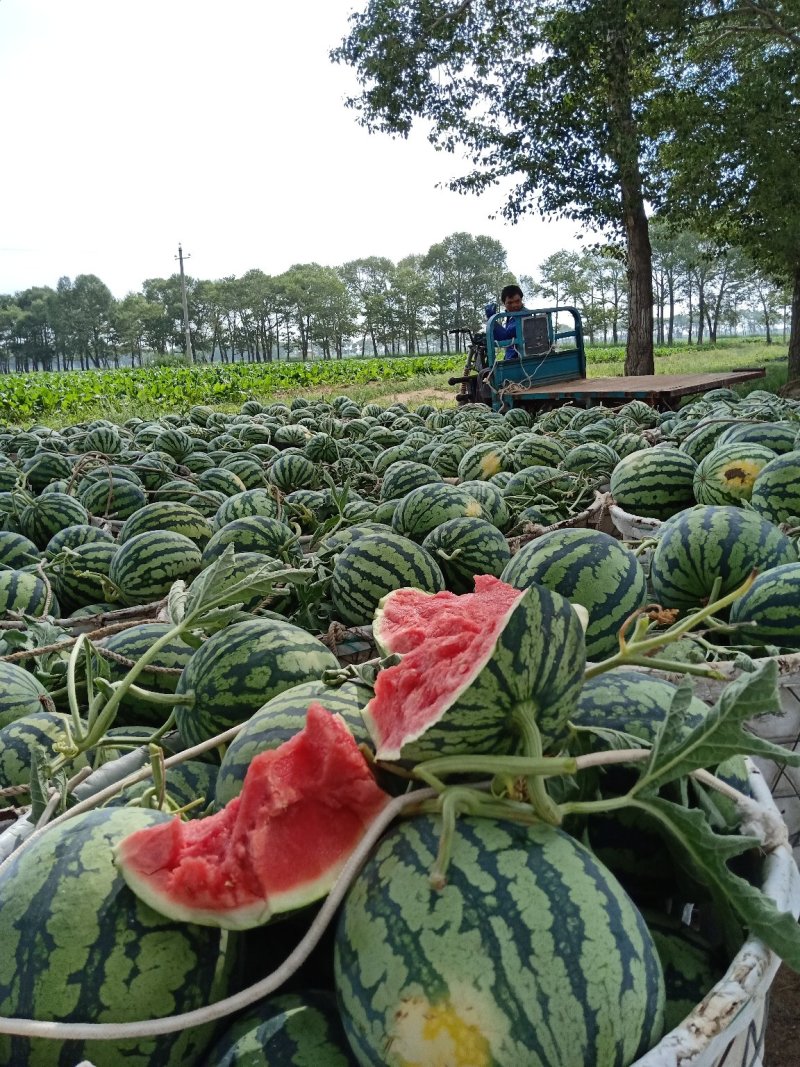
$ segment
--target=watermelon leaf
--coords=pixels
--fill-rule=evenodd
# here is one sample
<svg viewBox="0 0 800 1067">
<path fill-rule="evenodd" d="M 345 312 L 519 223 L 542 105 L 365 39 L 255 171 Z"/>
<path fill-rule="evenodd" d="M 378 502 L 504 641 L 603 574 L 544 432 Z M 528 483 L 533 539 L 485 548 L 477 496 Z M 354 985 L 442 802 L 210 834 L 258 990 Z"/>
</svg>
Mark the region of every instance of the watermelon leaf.
<svg viewBox="0 0 800 1067">
<path fill-rule="evenodd" d="M 637 795 L 656 790 L 667 783 L 701 768 L 713 767 L 734 755 L 760 755 L 794 767 L 800 766 L 800 753 L 792 752 L 746 731 L 742 726 L 746 720 L 764 714 L 783 715 L 777 684 L 778 670 L 775 661 L 768 661 L 752 674 L 741 676 L 727 686 L 702 723 L 689 732 L 681 734 L 680 725 L 686 708 L 686 695 L 683 685 L 679 690 L 656 738 L 651 756 L 632 792 Z"/>
<path fill-rule="evenodd" d="M 696 809 L 688 809 L 659 797 L 634 800 L 633 805 L 645 811 L 660 822 L 669 832 L 673 841 L 681 851 L 695 877 L 710 890 L 720 905 L 728 904 L 753 936 L 759 937 L 794 970 L 800 969 L 800 926 L 790 912 L 780 912 L 775 904 L 762 890 L 736 875 L 727 866 L 727 860 L 761 844 L 758 838 L 735 835 L 717 835 L 710 828 L 704 813 Z"/>
</svg>

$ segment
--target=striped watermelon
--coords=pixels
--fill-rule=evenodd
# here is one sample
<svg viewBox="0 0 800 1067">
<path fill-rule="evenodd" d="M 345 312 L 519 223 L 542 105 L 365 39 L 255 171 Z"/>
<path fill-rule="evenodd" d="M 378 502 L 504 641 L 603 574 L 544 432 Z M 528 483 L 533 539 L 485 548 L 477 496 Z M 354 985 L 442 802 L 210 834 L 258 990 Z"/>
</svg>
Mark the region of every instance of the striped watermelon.
<svg viewBox="0 0 800 1067">
<path fill-rule="evenodd" d="M 221 556 L 229 545 L 233 545 L 236 552 L 259 552 L 284 561 L 288 565 L 294 566 L 302 562 L 302 550 L 299 545 L 297 536 L 291 527 L 277 519 L 265 515 L 255 514 L 232 520 L 215 532 L 203 550 L 202 557 L 202 565 L 204 569 Z"/>
<path fill-rule="evenodd" d="M 108 581 L 112 563 L 119 550 L 115 543 L 103 541 L 91 541 L 68 550 L 62 562 L 52 567 L 52 579 L 62 610 L 68 612 L 88 604 L 113 598 Z"/>
<path fill-rule="evenodd" d="M 456 593 L 472 592 L 475 574 L 490 574 L 499 578 L 510 558 L 510 551 L 505 536 L 491 523 L 484 518 L 462 517 L 448 520 L 434 528 L 424 539 L 422 545 L 436 561 L 443 574 L 446 588 Z"/>
<path fill-rule="evenodd" d="M 397 590 L 383 599 L 372 626 L 377 645 L 386 654 L 399 653 L 402 661 L 378 672 L 374 696 L 363 713 L 380 758 L 418 761 L 439 756 L 484 753 L 504 754 L 514 749 L 526 722 L 533 720 L 539 728 L 545 752 L 561 745 L 583 680 L 585 660 L 584 634 L 577 614 L 563 597 L 537 585 L 521 592 L 488 575 L 475 578 L 475 593 L 458 596 L 449 592 L 430 594 L 411 588 Z"/>
<path fill-rule="evenodd" d="M 123 602 L 131 605 L 148 603 L 165 596 L 176 580 L 189 581 L 201 569 L 201 554 L 196 544 L 181 534 L 168 531 L 150 531 L 137 534 L 121 546 L 112 561 L 109 573 L 110 580 L 117 588 Z"/>
<path fill-rule="evenodd" d="M 726 444 L 747 442 L 760 444 L 779 454 L 784 454 L 795 450 L 795 439 L 797 432 L 797 424 L 793 422 L 772 422 L 754 423 L 742 422 L 725 428 L 717 439 L 717 444 Z"/>
<path fill-rule="evenodd" d="M 246 772 L 253 758 L 260 752 L 276 748 L 301 731 L 305 725 L 308 708 L 311 703 L 321 704 L 326 710 L 342 717 L 359 745 L 371 745 L 371 740 L 362 716 L 362 710 L 372 695 L 372 690 L 364 684 L 356 681 L 348 682 L 338 688 L 327 685 L 322 680 L 314 679 L 294 686 L 274 696 L 249 718 L 242 730 L 227 748 L 220 767 L 216 785 L 215 804 L 219 809 L 240 793 Z"/>
<path fill-rule="evenodd" d="M 791 562 L 771 568 L 758 575 L 749 590 L 732 605 L 730 611 L 730 623 L 744 624 L 736 643 L 774 645 L 793 650 L 800 650 L 800 563 Z"/>
<path fill-rule="evenodd" d="M 219 530 L 230 521 L 252 515 L 261 515 L 274 518 L 279 518 L 279 509 L 277 501 L 272 491 L 257 488 L 225 498 L 217 510 L 212 524 L 215 531 Z"/>
<path fill-rule="evenodd" d="M 435 560 L 424 548 L 394 531 L 388 532 L 379 531 L 368 533 L 347 545 L 336 560 L 331 581 L 331 596 L 335 618 L 348 626 L 370 625 L 380 600 L 389 593 L 404 586 L 413 586 L 433 593 L 444 588 L 444 578 Z"/>
<path fill-rule="evenodd" d="M 153 449 L 168 454 L 179 463 L 191 454 L 194 447 L 194 440 L 183 430 L 178 427 L 169 427 L 156 435 L 152 442 Z"/>
<path fill-rule="evenodd" d="M 67 526 L 78 524 L 88 524 L 89 515 L 85 507 L 75 498 L 63 493 L 50 493 L 34 499 L 19 512 L 19 530 L 43 550 L 54 534 Z"/>
<path fill-rule="evenodd" d="M 676 449 L 660 448 L 650 448 L 628 454 L 617 465 L 611 473 L 610 490 L 617 504 L 630 513 L 662 519 L 667 518 L 694 502 L 693 481 L 697 465 L 692 457 Z"/>
<path fill-rule="evenodd" d="M 442 482 L 442 477 L 434 468 L 426 464 L 418 463 L 409 460 L 397 461 L 386 468 L 383 475 L 380 492 L 380 499 L 384 501 L 397 498 L 402 498 L 414 489 L 424 486 Z"/>
<path fill-rule="evenodd" d="M 44 553 L 47 559 L 51 560 L 59 553 L 68 548 L 74 549 L 81 545 L 92 543 L 99 543 L 114 544 L 114 537 L 110 532 L 102 527 L 85 524 L 78 524 L 65 528 L 54 535 L 47 544 Z M 0 537 L 0 546 L 3 541 Z"/>
<path fill-rule="evenodd" d="M 531 433 L 515 437 L 509 445 L 513 450 L 513 469 L 518 472 L 533 466 L 557 467 L 564 458 L 567 452 L 566 448 L 557 438 Z"/>
<path fill-rule="evenodd" d="M 609 444 L 597 441 L 588 441 L 569 450 L 561 464 L 565 470 L 575 473 L 583 473 L 601 482 L 608 480 L 612 471 L 620 461 L 620 457 L 613 447 Z"/>
<path fill-rule="evenodd" d="M 665 607 L 683 609 L 696 608 L 707 600 L 717 576 L 722 578 L 720 595 L 724 596 L 739 587 L 754 569 L 762 570 L 797 561 L 798 555 L 795 545 L 780 529 L 756 513 L 734 506 L 697 505 L 680 513 L 663 525 L 651 562 L 650 579 L 654 598 Z"/>
<path fill-rule="evenodd" d="M 406 1067 L 410 1064 L 504 1064 L 528 1067 L 622 1067 L 653 1046 L 662 1034 L 664 1007 L 664 978 L 653 941 L 641 916 L 612 874 L 571 837 L 554 827 L 467 817 L 458 819 L 445 888 L 438 893 L 430 884 L 429 872 L 436 859 L 442 827 L 437 817 L 421 816 L 393 825 L 356 879 L 345 900 L 336 935 L 335 958 L 336 988 L 345 1029 L 360 1066 Z"/>
<path fill-rule="evenodd" d="M 232 496 L 245 491 L 248 487 L 234 472 L 221 467 L 213 467 L 201 472 L 196 478 L 197 486 L 202 490 L 213 490 L 222 492 L 227 496 Z"/>
<path fill-rule="evenodd" d="M 59 754 L 56 745 L 66 740 L 66 727 L 71 724 L 71 716 L 43 710 L 39 710 L 14 719 L 0 728 L 0 789 L 31 784 L 31 750 L 35 749 L 51 760 Z M 30 803 L 31 799 L 29 791 L 9 798 L 0 798 L 0 807 Z M 88 764 L 87 756 L 82 753 L 70 762 L 71 773 Z M 4 674 L 0 669 L 0 678 Z"/>
<path fill-rule="evenodd" d="M 569 601 L 583 605 L 589 611 L 589 623 L 586 633 L 586 654 L 589 659 L 602 659 L 619 651 L 619 630 L 627 618 L 644 604 L 647 598 L 646 576 L 635 555 L 615 538 L 594 529 L 563 529 L 544 534 L 525 545 L 511 560 L 501 574 L 502 580 L 519 589 L 525 589 L 535 582 L 563 595 Z"/>
<path fill-rule="evenodd" d="M 175 710 L 178 729 L 186 745 L 194 745 L 246 720 L 274 696 L 306 681 L 320 678 L 325 670 L 338 668 L 338 660 L 317 638 L 287 622 L 254 618 L 230 625 L 212 636 L 191 657 L 179 679 L 176 691 L 180 696 L 192 692 L 195 701 L 190 705 L 178 705 Z"/>
<path fill-rule="evenodd" d="M 98 647 L 106 666 L 109 679 L 113 682 L 122 680 L 136 661 L 158 640 L 162 639 L 173 627 L 169 624 L 152 622 L 138 624 L 120 632 L 106 637 Z M 160 649 L 150 666 L 157 668 L 170 668 L 176 673 L 166 673 L 148 668 L 142 671 L 134 683 L 140 688 L 162 694 L 175 692 L 180 674 L 192 656 L 193 648 L 175 637 L 170 643 Z M 170 710 L 168 706 L 153 703 L 128 693 L 121 702 L 116 722 L 121 725 L 129 723 L 158 726 L 163 724 Z M 127 664 L 114 659 L 115 655 L 131 662 Z M 108 656 L 102 656 L 102 650 L 112 654 Z"/>
<path fill-rule="evenodd" d="M 125 520 L 147 504 L 147 494 L 142 486 L 128 479 L 113 477 L 92 480 L 84 487 L 79 490 L 78 498 L 90 514 L 100 517 L 106 517 L 121 520 Z"/>
<path fill-rule="evenodd" d="M 139 509 L 126 520 L 118 535 L 118 544 L 123 544 L 140 533 L 162 530 L 181 534 L 194 542 L 202 551 L 213 533 L 210 522 L 199 511 L 184 502 L 163 500 L 147 504 Z"/>
<path fill-rule="evenodd" d="M 57 617 L 59 611 L 58 602 L 45 580 L 37 574 L 26 571 L 6 569 L 0 571 L 0 618 L 10 611 L 33 616 L 41 616 L 46 613 Z"/>
<path fill-rule="evenodd" d="M 297 994 L 287 994 L 262 1001 L 237 1019 L 221 1036 L 207 1055 L 203 1067 L 343 1067 L 357 1067 L 341 1022 L 334 994 L 327 991 L 307 991 Z"/>
<path fill-rule="evenodd" d="M 475 444 L 464 453 L 457 466 L 457 476 L 461 481 L 470 480 L 486 480 L 500 471 L 508 469 L 511 461 L 507 449 L 502 445 L 489 441 Z"/>
<path fill-rule="evenodd" d="M 72 463 L 68 457 L 56 452 L 41 451 L 23 462 L 22 469 L 27 483 L 35 492 L 39 493 L 51 482 L 62 479 L 69 479 L 72 473 Z M 19 473 L 13 468 L 8 468 L 16 478 Z M 12 483 L 8 488 L 14 488 Z"/>
<path fill-rule="evenodd" d="M 157 1018 L 198 1008 L 231 993 L 237 946 L 214 929 L 169 921 L 144 904 L 128 889 L 113 862 L 113 846 L 130 832 L 170 820 L 166 815 L 141 809 L 109 808 L 84 813 L 52 829 L 25 848 L 15 852 L 0 876 L 0 933 L 8 966 L 0 972 L 0 1014 L 48 1020 L 110 1022 Z M 180 1067 L 201 1061 L 213 1028 L 187 1029 L 163 1037 L 109 1041 L 57 1041 L 0 1035 L 0 1062 L 18 1067 L 55 1067 L 89 1061 L 97 1067 Z"/>
<path fill-rule="evenodd" d="M 15 662 L 0 661 L 0 729 L 21 718 L 52 709 L 52 704 L 45 688 L 31 673 Z"/>
<path fill-rule="evenodd" d="M 18 533 L 6 530 L 0 530 L 0 568 L 15 570 L 37 565 L 41 559 L 41 553 L 35 544 L 29 539 Z"/>
<path fill-rule="evenodd" d="M 294 455 L 282 454 L 275 458 L 270 464 L 268 471 L 268 479 L 276 488 L 285 493 L 302 488 L 317 488 L 321 480 L 319 466 L 303 454 Z"/>
<path fill-rule="evenodd" d="M 765 465 L 755 478 L 750 499 L 753 507 L 765 518 L 774 523 L 790 522 L 800 518 L 800 450 L 793 450 L 780 455 Z"/>
<path fill-rule="evenodd" d="M 754 481 L 759 473 L 776 455 L 772 450 L 761 445 L 746 442 L 717 445 L 701 460 L 694 475 L 693 485 L 696 501 L 701 504 L 737 504 L 751 498 Z"/>
<path fill-rule="evenodd" d="M 725 952 L 714 948 L 711 943 L 685 923 L 667 915 L 647 910 L 643 914 L 657 951 L 664 975 L 666 1000 L 665 1007 L 665 1033 L 679 1026 L 723 976 L 729 963 Z"/>
<path fill-rule="evenodd" d="M 496 527 L 502 531 L 507 530 L 510 522 L 510 513 L 502 492 L 494 482 L 478 480 L 461 482 L 459 487 L 473 497 L 481 504 L 485 517 Z"/>
<path fill-rule="evenodd" d="M 459 487 L 444 483 L 440 484 L 425 485 L 411 491 L 402 498 L 392 517 L 392 527 L 400 535 L 421 542 L 432 529 L 449 519 L 460 517 L 486 517 L 479 501 Z"/>
</svg>

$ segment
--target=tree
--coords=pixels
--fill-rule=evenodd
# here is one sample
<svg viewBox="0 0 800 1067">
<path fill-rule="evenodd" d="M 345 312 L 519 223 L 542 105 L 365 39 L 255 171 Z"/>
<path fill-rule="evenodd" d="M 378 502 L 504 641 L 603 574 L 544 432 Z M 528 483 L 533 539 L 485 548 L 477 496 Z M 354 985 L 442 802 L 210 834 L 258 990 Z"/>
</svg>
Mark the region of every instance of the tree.
<svg viewBox="0 0 800 1067">
<path fill-rule="evenodd" d="M 800 92 L 800 9 L 772 0 L 757 4 L 748 0 L 721 0 L 714 4 L 704 32 L 690 51 L 676 58 L 673 76 L 674 90 L 669 99 L 653 100 L 652 118 L 662 131 L 657 155 L 662 169 L 661 197 L 664 214 L 677 225 L 692 224 L 714 243 L 739 245 L 776 285 L 790 284 L 793 293 L 789 347 L 789 378 L 800 378 L 800 183 L 800 124 L 797 117 Z"/>
<path fill-rule="evenodd" d="M 530 0 L 460 3 L 448 9 L 422 0 L 369 0 L 364 11 L 350 16 L 350 32 L 331 57 L 355 67 L 362 92 L 348 102 L 366 127 L 406 136 L 418 117 L 431 124 L 430 140 L 447 151 L 464 148 L 474 169 L 449 183 L 455 190 L 480 192 L 508 177 L 517 182 L 502 211 L 512 221 L 531 208 L 579 221 L 624 239 L 627 256 L 629 318 L 626 366 L 627 373 L 653 372 L 651 257 L 645 201 L 650 188 L 649 149 L 641 124 L 641 111 L 659 79 L 662 47 L 683 37 L 690 27 L 689 4 L 678 0 Z"/>
</svg>

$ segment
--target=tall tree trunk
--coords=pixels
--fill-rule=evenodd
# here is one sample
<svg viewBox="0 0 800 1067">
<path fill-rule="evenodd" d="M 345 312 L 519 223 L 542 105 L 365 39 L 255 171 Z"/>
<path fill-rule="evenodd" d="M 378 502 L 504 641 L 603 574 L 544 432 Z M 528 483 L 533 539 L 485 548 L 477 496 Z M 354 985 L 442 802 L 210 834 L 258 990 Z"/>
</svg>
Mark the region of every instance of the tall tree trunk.
<svg viewBox="0 0 800 1067">
<path fill-rule="evenodd" d="M 788 380 L 800 379 L 800 263 L 796 263 L 794 269 L 792 283 L 793 283 L 791 308 L 790 331 L 788 351 Z"/>
<path fill-rule="evenodd" d="M 624 209 L 628 257 L 627 271 L 629 298 L 629 316 L 625 366 L 625 375 L 648 375 L 655 374 L 653 342 L 653 303 L 651 250 L 648 223 L 641 194 L 637 189 L 634 199 L 624 193 L 624 200 L 628 201 Z"/>
</svg>

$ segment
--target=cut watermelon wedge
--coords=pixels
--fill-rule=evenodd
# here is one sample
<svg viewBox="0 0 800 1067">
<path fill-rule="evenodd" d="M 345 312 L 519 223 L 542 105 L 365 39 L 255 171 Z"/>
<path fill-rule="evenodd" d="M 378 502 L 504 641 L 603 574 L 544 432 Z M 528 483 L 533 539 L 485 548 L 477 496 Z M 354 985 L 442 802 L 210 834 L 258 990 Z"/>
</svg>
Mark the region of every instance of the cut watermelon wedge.
<svg viewBox="0 0 800 1067">
<path fill-rule="evenodd" d="M 548 752 L 565 738 L 567 720 L 577 704 L 585 667 L 585 646 L 582 622 L 566 599 L 536 584 L 521 592 L 489 574 L 475 577 L 475 593 L 457 595 L 447 591 L 433 594 L 410 588 L 397 589 L 381 600 L 373 626 L 374 637 L 383 652 L 400 654 L 402 662 L 378 672 L 374 697 L 364 709 L 364 717 L 376 746 L 378 759 L 419 761 L 448 755 L 507 754 L 519 747 L 520 717 L 534 718 Z"/>
<path fill-rule="evenodd" d="M 302 907 L 325 896 L 370 823 L 391 799 L 377 785 L 345 722 L 317 704 L 311 704 L 304 729 L 276 749 L 256 755 L 248 769 L 241 794 L 230 801 L 221 811 L 200 820 L 185 822 L 179 818 L 135 832 L 122 840 L 115 850 L 115 860 L 128 886 L 152 908 L 171 919 L 238 930 L 261 926 L 274 915 Z"/>
</svg>

